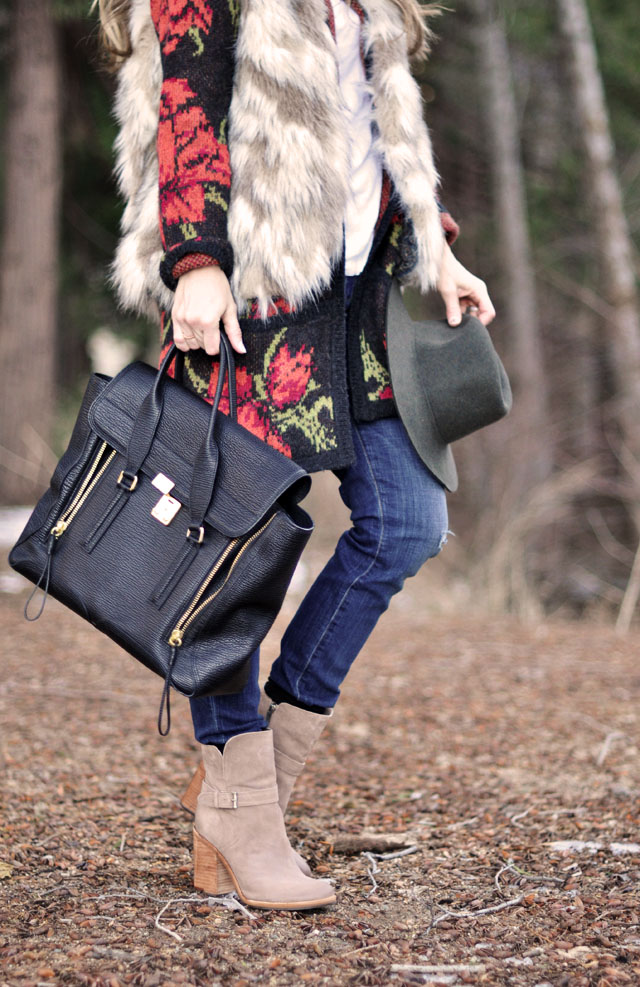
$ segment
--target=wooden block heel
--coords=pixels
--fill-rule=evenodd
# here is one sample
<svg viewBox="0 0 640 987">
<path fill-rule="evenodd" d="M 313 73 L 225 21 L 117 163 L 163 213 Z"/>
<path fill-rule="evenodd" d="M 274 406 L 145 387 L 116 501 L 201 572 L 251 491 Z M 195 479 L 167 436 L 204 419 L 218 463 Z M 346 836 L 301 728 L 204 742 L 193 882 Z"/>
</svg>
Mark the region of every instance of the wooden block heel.
<svg viewBox="0 0 640 987">
<path fill-rule="evenodd" d="M 213 895 L 225 894 L 236 890 L 230 874 L 222 859 L 214 847 L 197 832 L 194 827 L 193 833 L 194 839 L 194 886 L 200 890 Z"/>
<path fill-rule="evenodd" d="M 201 789 L 205 774 L 202 762 L 201 761 L 190 781 L 180 800 L 181 804 L 185 810 L 195 815 L 197 803 L 197 799 Z"/>
</svg>

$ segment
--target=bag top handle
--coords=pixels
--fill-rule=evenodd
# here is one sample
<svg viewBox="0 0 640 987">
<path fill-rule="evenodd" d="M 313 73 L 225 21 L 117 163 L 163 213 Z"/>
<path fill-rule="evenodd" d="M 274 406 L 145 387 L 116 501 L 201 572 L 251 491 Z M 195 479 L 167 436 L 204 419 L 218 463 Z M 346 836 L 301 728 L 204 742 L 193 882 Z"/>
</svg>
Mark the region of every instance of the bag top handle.
<svg viewBox="0 0 640 987">
<path fill-rule="evenodd" d="M 218 381 L 210 415 L 207 433 L 198 451 L 195 464 L 189 501 L 190 524 L 188 531 L 201 529 L 212 497 L 219 456 L 215 435 L 215 424 L 226 378 L 228 382 L 229 406 L 229 417 L 237 422 L 237 403 L 235 362 L 232 349 L 225 332 L 221 326 Z M 121 474 L 129 484 L 123 488 L 130 492 L 135 488 L 135 480 L 152 446 L 162 415 L 164 399 L 164 382 L 169 368 L 175 359 L 176 375 L 180 374 L 184 366 L 184 355 L 173 342 L 161 362 L 152 386 L 141 404 L 132 432 L 127 451 L 125 468 Z"/>
</svg>

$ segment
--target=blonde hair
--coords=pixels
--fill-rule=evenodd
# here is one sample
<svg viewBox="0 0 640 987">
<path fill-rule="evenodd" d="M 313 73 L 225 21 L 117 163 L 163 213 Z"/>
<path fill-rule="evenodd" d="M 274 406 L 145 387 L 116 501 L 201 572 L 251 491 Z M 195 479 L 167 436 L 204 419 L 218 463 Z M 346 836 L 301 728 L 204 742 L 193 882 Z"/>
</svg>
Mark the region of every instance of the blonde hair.
<svg viewBox="0 0 640 987">
<path fill-rule="evenodd" d="M 130 0 L 93 0 L 91 10 L 99 10 L 101 42 L 109 67 L 115 71 L 131 53 L 131 44 L 128 27 Z M 422 3 L 418 0 L 391 0 L 402 14 L 408 39 L 408 49 L 411 57 L 424 58 L 427 54 L 434 34 L 427 22 L 429 18 L 442 12 L 442 6 L 438 3 Z"/>
<path fill-rule="evenodd" d="M 414 58 L 425 58 L 429 52 L 434 34 L 427 21 L 432 17 L 440 15 L 444 8 L 441 3 L 423 3 L 418 0 L 391 0 L 401 10 L 408 40 L 408 47 L 409 55 Z"/>
<path fill-rule="evenodd" d="M 91 12 L 98 8 L 100 24 L 100 39 L 103 51 L 108 68 L 115 71 L 131 53 L 131 42 L 129 34 L 129 22 L 130 0 L 93 0 L 91 7 Z"/>
</svg>

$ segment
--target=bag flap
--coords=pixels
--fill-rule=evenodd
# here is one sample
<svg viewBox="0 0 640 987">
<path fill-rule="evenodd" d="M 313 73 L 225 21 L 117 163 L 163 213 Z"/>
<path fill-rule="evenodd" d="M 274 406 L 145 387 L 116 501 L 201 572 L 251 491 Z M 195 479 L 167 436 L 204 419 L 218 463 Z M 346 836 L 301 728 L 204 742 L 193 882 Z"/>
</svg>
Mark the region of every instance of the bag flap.
<svg viewBox="0 0 640 987">
<path fill-rule="evenodd" d="M 205 520 L 229 538 L 244 535 L 256 525 L 283 493 L 291 488 L 292 503 L 298 503 L 310 489 L 310 477 L 302 468 L 223 414 L 218 413 L 215 432 L 220 457 L 213 495 Z M 167 376 L 162 385 L 164 397 L 163 411 L 152 447 L 141 469 L 150 478 L 162 472 L 176 484 L 170 494 L 188 507 L 192 473 L 195 457 L 208 429 L 211 405 Z M 90 408 L 89 425 L 101 438 L 125 455 L 139 408 L 153 384 L 157 371 L 145 363 L 137 362 L 130 365 L 113 378 Z"/>
</svg>

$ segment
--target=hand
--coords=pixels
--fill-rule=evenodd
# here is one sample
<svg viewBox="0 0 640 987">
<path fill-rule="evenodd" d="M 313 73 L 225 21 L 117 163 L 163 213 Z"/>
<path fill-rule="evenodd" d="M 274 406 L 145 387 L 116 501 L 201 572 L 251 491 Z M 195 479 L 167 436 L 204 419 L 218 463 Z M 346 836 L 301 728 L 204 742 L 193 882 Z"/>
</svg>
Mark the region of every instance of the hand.
<svg viewBox="0 0 640 987">
<path fill-rule="evenodd" d="M 447 320 L 450 326 L 456 326 L 460 323 L 463 310 L 471 310 L 486 327 L 494 318 L 496 313 L 484 282 L 470 273 L 454 256 L 448 244 L 445 244 L 439 278 L 437 287 L 445 303 Z"/>
<path fill-rule="evenodd" d="M 232 347 L 239 353 L 246 353 L 238 320 L 236 307 L 227 277 L 220 267 L 213 265 L 209 267 L 198 268 L 181 275 L 178 281 L 172 313 L 173 333 L 176 346 L 183 351 L 203 349 L 211 356 L 218 354 L 220 346 L 220 321 L 222 321 Z"/>
</svg>

